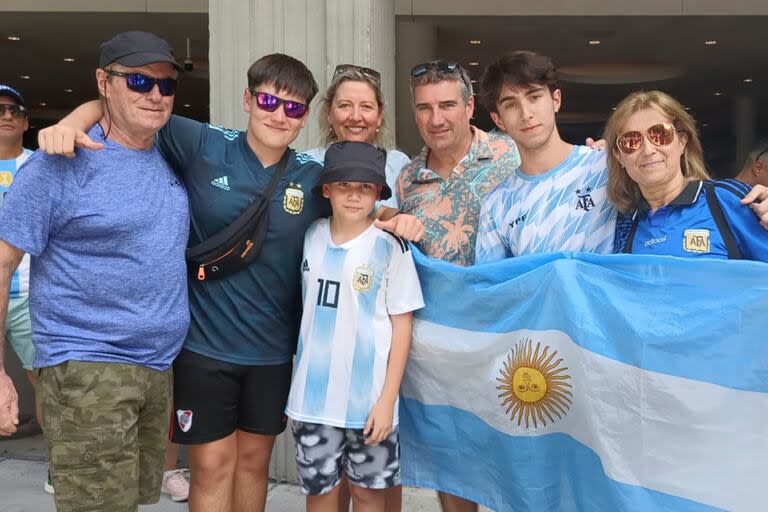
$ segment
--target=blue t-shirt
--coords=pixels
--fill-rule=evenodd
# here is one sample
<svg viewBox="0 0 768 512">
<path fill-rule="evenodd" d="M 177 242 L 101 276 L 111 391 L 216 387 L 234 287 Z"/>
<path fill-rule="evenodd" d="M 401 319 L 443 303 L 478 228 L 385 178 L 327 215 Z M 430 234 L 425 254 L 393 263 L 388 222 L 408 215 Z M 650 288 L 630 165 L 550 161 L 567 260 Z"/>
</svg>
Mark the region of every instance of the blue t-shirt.
<svg viewBox="0 0 768 512">
<path fill-rule="evenodd" d="M 168 368 L 180 349 L 189 325 L 184 254 L 189 226 L 187 198 L 183 186 L 155 147 L 143 151 L 128 149 L 104 138 L 102 128 L 97 125 L 88 132 L 93 140 L 106 144 L 102 151 L 79 151 L 74 159 L 35 153 L 18 172 L 0 210 L 0 239 L 32 255 L 30 287 L 30 307 L 36 356 L 34 367 L 47 367 L 69 360 L 127 363 L 163 370 Z"/>
<path fill-rule="evenodd" d="M 715 221 L 708 204 L 706 188 L 712 187 L 740 251 L 744 259 L 768 262 L 768 232 L 760 225 L 757 217 L 749 207 L 741 205 L 740 201 L 750 189 L 749 185 L 733 180 L 716 181 L 691 181 L 680 195 L 669 204 L 652 213 L 645 201 L 641 202 L 633 216 L 623 223 L 626 233 L 631 232 L 631 223 L 638 225 L 631 239 L 631 253 L 669 255 L 684 257 L 728 258 L 728 251 L 722 234 Z"/>
<path fill-rule="evenodd" d="M 199 281 L 192 276 L 189 288 L 192 319 L 185 348 L 216 360 L 245 365 L 283 364 L 290 361 L 295 350 L 300 323 L 300 267 L 304 235 L 308 226 L 317 219 L 330 214 L 330 203 L 312 192 L 323 165 L 305 154 L 297 155 L 289 149 L 287 168 L 270 201 L 268 230 L 258 258 L 244 270 L 219 280 Z M 183 179 L 189 194 L 192 223 L 189 244 L 193 246 L 217 233 L 235 221 L 255 197 L 261 197 L 277 166 L 264 168 L 248 144 L 245 132 L 224 129 L 172 115 L 170 122 L 158 133 L 158 148 Z"/>
</svg>

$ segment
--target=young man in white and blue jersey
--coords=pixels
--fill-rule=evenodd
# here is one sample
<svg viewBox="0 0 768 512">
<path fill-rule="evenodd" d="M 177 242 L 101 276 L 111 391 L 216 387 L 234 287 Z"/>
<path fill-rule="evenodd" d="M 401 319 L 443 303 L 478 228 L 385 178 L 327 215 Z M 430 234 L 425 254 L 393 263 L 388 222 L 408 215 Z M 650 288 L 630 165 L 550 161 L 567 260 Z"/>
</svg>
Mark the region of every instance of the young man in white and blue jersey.
<svg viewBox="0 0 768 512">
<path fill-rule="evenodd" d="M 476 263 L 482 263 L 525 254 L 566 250 L 605 253 L 612 252 L 617 211 L 609 203 L 606 195 L 607 169 L 605 152 L 584 146 L 574 146 L 562 140 L 557 129 L 556 115 L 561 106 L 562 96 L 554 63 L 547 57 L 530 51 L 515 51 L 504 54 L 486 69 L 480 81 L 480 98 L 496 125 L 515 140 L 520 154 L 521 166 L 485 198 L 481 213 L 476 248 Z"/>
<path fill-rule="evenodd" d="M 390 198 L 391 191 L 385 180 L 386 152 L 366 143 L 347 141 L 331 145 L 326 152 L 324 170 L 312 192 L 330 199 L 333 215 L 312 223 L 305 236 L 302 266 L 303 313 L 294 373 L 286 413 L 293 421 L 299 479 L 302 492 L 307 495 L 307 511 L 334 510 L 338 507 L 339 484 L 344 476 L 349 480 L 355 510 L 385 510 L 385 489 L 399 485 L 398 394 L 410 347 L 413 311 L 425 306 L 411 253 L 405 240 L 375 227 L 369 215 L 377 200 Z"/>
</svg>

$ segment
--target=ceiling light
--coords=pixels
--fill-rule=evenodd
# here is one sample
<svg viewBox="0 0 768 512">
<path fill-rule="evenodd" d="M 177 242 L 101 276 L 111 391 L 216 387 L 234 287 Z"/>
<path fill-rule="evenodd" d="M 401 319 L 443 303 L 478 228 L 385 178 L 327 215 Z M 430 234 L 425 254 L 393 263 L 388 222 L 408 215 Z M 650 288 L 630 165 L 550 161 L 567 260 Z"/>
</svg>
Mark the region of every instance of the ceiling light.
<svg viewBox="0 0 768 512">
<path fill-rule="evenodd" d="M 22 79 L 27 80 L 31 79 L 31 76 L 27 75 L 20 75 L 21 80 Z"/>
<path fill-rule="evenodd" d="M 703 122 L 702 127 L 708 127 L 709 125 L 708 123 L 704 123 Z"/>
<path fill-rule="evenodd" d="M 473 40 L 469 40 L 469 43 L 473 45 L 480 45 L 482 41 L 478 39 L 471 39 Z"/>
<path fill-rule="evenodd" d="M 183 106 L 187 108 L 191 107 L 191 104 L 185 103 L 187 104 L 183 104 Z"/>
<path fill-rule="evenodd" d="M 9 36 L 8 35 L 7 40 L 12 41 L 19 41 L 22 39 L 18 36 Z"/>
<path fill-rule="evenodd" d="M 717 45 L 718 41 L 716 40 L 708 40 L 704 42 L 704 44 L 710 46 Z"/>
<path fill-rule="evenodd" d="M 47 103 L 45 102 L 41 102 L 40 101 L 39 106 L 43 106 L 43 107 L 47 106 Z"/>
<path fill-rule="evenodd" d="M 717 96 L 722 96 L 723 93 L 721 92 L 715 92 L 714 95 Z"/>
<path fill-rule="evenodd" d="M 66 88 L 65 87 L 64 92 L 68 93 L 72 93 L 74 89 Z"/>
<path fill-rule="evenodd" d="M 751 78 L 746 78 L 742 81 L 745 83 L 752 83 L 753 81 L 753 79 Z"/>
<path fill-rule="evenodd" d="M 468 62 L 469 66 L 479 66 L 479 62 L 475 61 L 471 62 Z"/>
<path fill-rule="evenodd" d="M 75 62 L 75 58 L 67 57 L 63 59 L 65 62 Z"/>
<path fill-rule="evenodd" d="M 472 79 L 472 80 L 469 81 L 473 84 L 477 83 L 477 80 Z"/>
<path fill-rule="evenodd" d="M 601 44 L 601 41 L 599 40 L 591 40 L 587 43 L 590 45 L 596 46 Z"/>
<path fill-rule="evenodd" d="M 691 109 L 690 107 L 686 106 L 685 109 L 686 111 L 690 111 Z"/>
</svg>

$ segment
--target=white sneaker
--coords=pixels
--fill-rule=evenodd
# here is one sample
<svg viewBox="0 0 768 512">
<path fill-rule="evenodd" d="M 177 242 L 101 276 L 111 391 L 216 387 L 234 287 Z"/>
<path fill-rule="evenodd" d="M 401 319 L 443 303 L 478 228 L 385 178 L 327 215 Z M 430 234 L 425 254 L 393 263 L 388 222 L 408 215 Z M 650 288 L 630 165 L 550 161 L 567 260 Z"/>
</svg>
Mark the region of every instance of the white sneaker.
<svg viewBox="0 0 768 512">
<path fill-rule="evenodd" d="M 51 477 L 50 468 L 49 466 L 48 474 L 46 480 L 44 484 L 44 491 L 49 494 L 53 495 L 55 493 Z"/>
<path fill-rule="evenodd" d="M 183 502 L 188 500 L 189 492 L 189 483 L 187 479 L 184 475 L 185 471 L 184 469 L 175 469 L 175 470 L 164 471 L 162 483 L 161 492 L 169 495 L 173 502 Z"/>
</svg>

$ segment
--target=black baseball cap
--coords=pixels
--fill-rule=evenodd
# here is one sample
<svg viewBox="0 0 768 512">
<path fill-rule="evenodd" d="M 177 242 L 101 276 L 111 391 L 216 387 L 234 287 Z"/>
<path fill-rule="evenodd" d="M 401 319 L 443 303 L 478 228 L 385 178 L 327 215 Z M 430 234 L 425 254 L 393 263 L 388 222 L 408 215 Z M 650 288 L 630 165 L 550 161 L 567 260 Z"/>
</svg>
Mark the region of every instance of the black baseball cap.
<svg viewBox="0 0 768 512">
<path fill-rule="evenodd" d="M 16 103 L 22 107 L 26 107 L 25 101 L 21 93 L 17 90 L 7 85 L 1 84 L 0 87 L 0 96 L 5 96 L 13 98 Z"/>
<path fill-rule="evenodd" d="M 338 182 L 361 182 L 382 185 L 380 199 L 385 200 L 391 197 L 391 190 L 386 181 L 386 152 L 378 147 L 364 142 L 350 141 L 343 141 L 329 145 L 326 151 L 323 170 L 317 184 L 312 191 L 316 194 L 322 195 L 322 184 Z"/>
<path fill-rule="evenodd" d="M 129 31 L 118 34 L 108 41 L 102 44 L 99 59 L 99 67 L 103 68 L 108 65 L 115 62 L 128 67 L 140 67 L 151 63 L 166 62 L 171 64 L 179 71 L 184 71 L 183 67 L 175 60 L 171 46 L 163 39 L 149 32 L 135 31 Z"/>
</svg>

